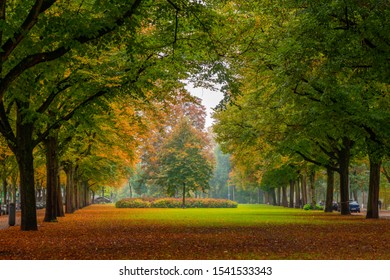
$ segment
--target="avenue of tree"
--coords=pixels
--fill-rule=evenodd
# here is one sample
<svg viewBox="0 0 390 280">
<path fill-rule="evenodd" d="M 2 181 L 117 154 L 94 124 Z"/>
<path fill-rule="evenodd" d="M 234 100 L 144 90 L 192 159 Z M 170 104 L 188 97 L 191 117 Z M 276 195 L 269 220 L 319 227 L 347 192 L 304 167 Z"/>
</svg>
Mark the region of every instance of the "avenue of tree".
<svg viewBox="0 0 390 280">
<path fill-rule="evenodd" d="M 151 123 L 147 120 L 167 103 L 174 100 L 175 90 L 183 86 L 179 81 L 198 73 L 207 76 L 205 69 L 212 70 L 215 64 L 207 33 L 211 23 L 208 19 L 214 17 L 204 4 L 191 1 L 115 1 L 62 1 L 48 0 L 26 1 L 0 1 L 0 18 L 1 22 L 0 39 L 0 130 L 6 145 L 15 157 L 18 167 L 22 213 L 21 230 L 37 230 L 35 188 L 36 182 L 35 178 L 38 150 L 45 154 L 47 171 L 46 189 L 47 195 L 45 221 L 54 221 L 61 212 L 61 194 L 58 190 L 58 170 L 60 163 L 68 178 L 66 211 L 71 211 L 86 204 L 86 195 L 92 170 L 94 181 L 114 179 L 111 173 L 117 168 L 123 169 L 137 158 L 135 147 L 146 137 L 142 132 Z M 108 146 L 121 149 L 129 154 L 126 159 L 107 149 Z M 72 189 L 76 175 L 84 178 L 81 189 Z M 129 114 L 129 120 L 115 120 L 125 114 Z M 99 142 L 104 143 L 105 148 L 96 147 Z"/>
<path fill-rule="evenodd" d="M 334 172 L 339 173 L 341 214 L 349 214 L 349 169 L 352 160 L 367 160 L 369 167 L 369 186 L 367 218 L 377 218 L 381 167 L 382 162 L 388 161 L 389 151 L 390 122 L 389 68 L 390 54 L 388 17 L 390 10 L 388 1 L 262 1 L 260 2 L 235 4 L 236 16 L 231 22 L 231 26 L 245 27 L 246 40 L 236 52 L 240 52 L 240 60 L 229 59 L 230 70 L 236 72 L 235 96 L 231 97 L 231 102 L 215 114 L 218 121 L 215 130 L 224 151 L 232 154 L 236 173 L 243 179 L 261 184 L 266 188 L 283 187 L 283 198 L 287 184 L 293 192 L 296 181 L 306 184 L 306 178 L 312 178 L 316 168 L 312 165 L 327 169 L 328 185 L 326 209 L 331 212 L 333 199 Z"/>
<path fill-rule="evenodd" d="M 306 181 L 314 188 L 315 172 L 323 169 L 328 173 L 326 209 L 331 212 L 335 172 L 339 174 L 341 214 L 348 214 L 351 162 L 363 162 L 369 166 L 368 218 L 377 218 L 381 171 L 389 180 L 390 108 L 389 81 L 390 33 L 388 19 L 390 18 L 389 3 L 382 1 L 0 0 L 0 168 L 5 202 L 7 194 L 15 199 L 17 186 L 20 186 L 21 230 L 37 230 L 36 198 L 45 189 L 45 222 L 56 221 L 57 217 L 70 213 L 91 203 L 90 192 L 97 192 L 101 186 L 121 186 L 129 183 L 130 191 L 148 187 L 166 195 L 198 195 L 213 185 L 208 195 L 225 196 L 229 174 L 233 184 L 284 192 L 279 196 L 286 204 L 286 186 L 290 186 L 290 198 L 295 190 L 306 188 Z M 205 131 L 205 109 L 200 104 L 200 100 L 191 96 L 184 89 L 183 81 L 191 80 L 198 86 L 211 87 L 215 83 L 222 84 L 225 97 L 214 115 L 218 122 L 213 127 L 213 136 L 219 144 L 216 151 L 216 167 L 213 175 L 212 141 Z M 295 191 L 295 201 L 309 201 L 304 192 Z M 65 199 L 63 197 L 60 185 L 66 182 Z"/>
</svg>

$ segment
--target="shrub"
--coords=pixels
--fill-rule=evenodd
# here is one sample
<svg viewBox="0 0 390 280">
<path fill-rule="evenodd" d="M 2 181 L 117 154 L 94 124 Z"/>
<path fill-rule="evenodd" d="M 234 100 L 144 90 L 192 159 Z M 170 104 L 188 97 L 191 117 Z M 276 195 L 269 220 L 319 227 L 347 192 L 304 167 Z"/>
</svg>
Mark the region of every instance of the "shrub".
<svg viewBox="0 0 390 280">
<path fill-rule="evenodd" d="M 305 204 L 303 207 L 304 210 L 311 210 L 312 208 L 311 204 Z"/>
<path fill-rule="evenodd" d="M 127 198 L 119 201 L 115 204 L 117 208 L 146 208 L 150 207 L 155 208 L 178 208 L 182 207 L 182 198 Z M 212 198 L 201 199 L 187 198 L 185 207 L 188 208 L 237 208 L 238 204 L 237 202 L 225 199 L 210 199 Z"/>
<path fill-rule="evenodd" d="M 158 199 L 152 202 L 151 207 L 154 208 L 180 208 L 182 205 L 182 201 L 181 199 L 171 198 L 161 198 L 163 199 Z"/>
<path fill-rule="evenodd" d="M 118 208 L 149 208 L 151 207 L 151 203 L 149 201 L 140 199 L 138 198 L 132 199 L 134 198 L 127 198 L 116 202 L 115 206 Z"/>
<path fill-rule="evenodd" d="M 304 210 L 324 210 L 323 206 L 317 205 L 313 208 L 311 204 L 305 204 L 303 207 Z"/>
</svg>

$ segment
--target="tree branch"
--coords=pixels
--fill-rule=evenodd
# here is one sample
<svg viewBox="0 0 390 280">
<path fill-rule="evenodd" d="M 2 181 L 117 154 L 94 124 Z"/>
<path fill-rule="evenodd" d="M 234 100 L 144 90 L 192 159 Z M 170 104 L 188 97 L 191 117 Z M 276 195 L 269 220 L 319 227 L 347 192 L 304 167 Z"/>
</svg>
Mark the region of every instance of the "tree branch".
<svg viewBox="0 0 390 280">
<path fill-rule="evenodd" d="M 328 164 L 324 164 L 320 162 L 310 158 L 302 153 L 303 152 L 297 151 L 295 150 L 294 152 L 301 156 L 303 159 L 309 162 L 322 167 L 328 168 L 336 172 L 338 172 L 340 171 L 339 168 L 337 168 Z"/>
<path fill-rule="evenodd" d="M 13 149 L 16 145 L 16 138 L 14 133 L 8 120 L 3 102 L 0 102 L 0 131 L 3 135 L 11 149 L 13 150 Z"/>
<path fill-rule="evenodd" d="M 39 137 L 35 140 L 33 145 L 34 147 L 44 140 L 49 134 L 53 129 L 57 129 L 61 126 L 63 122 L 70 120 L 76 112 L 80 109 L 84 107 L 91 102 L 97 99 L 105 94 L 110 90 L 107 89 L 103 89 L 90 96 L 83 101 L 75 107 L 69 112 L 57 120 L 51 125 L 46 129 L 46 131 L 39 135 Z"/>
<path fill-rule="evenodd" d="M 1 62 L 6 61 L 9 56 L 12 52 L 18 45 L 33 27 L 38 20 L 38 16 L 52 6 L 57 0 L 37 0 L 34 4 L 26 18 L 16 33 L 14 33 L 13 37 L 8 39 L 1 47 L 2 52 L 0 54 L 0 58 Z"/>
<path fill-rule="evenodd" d="M 390 183 L 390 174 L 389 173 L 383 165 L 382 167 L 382 172 L 385 176 L 389 183 Z"/>
<path fill-rule="evenodd" d="M 54 50 L 49 52 L 39 53 L 27 56 L 21 61 L 12 69 L 8 73 L 3 80 L 0 80 L 0 100 L 2 100 L 5 92 L 13 81 L 19 77 L 23 72 L 36 65 L 44 62 L 48 62 L 56 59 L 63 56 L 71 50 L 71 48 L 62 46 Z M 119 26 L 123 25 L 125 23 L 125 19 L 133 15 L 140 4 L 142 0 L 135 0 L 131 8 L 115 21 L 115 23 L 112 27 L 102 28 L 95 35 L 91 37 L 84 35 L 74 38 L 74 41 L 77 41 L 82 44 L 95 40 L 115 30 Z"/>
<path fill-rule="evenodd" d="M 326 149 L 318 142 L 316 142 L 316 143 L 322 152 L 328 156 L 328 157 L 332 159 L 337 160 L 337 159 L 334 152 L 330 152 Z"/>
<path fill-rule="evenodd" d="M 63 47 L 62 47 L 50 52 L 40 53 L 32 55 L 27 56 L 8 72 L 4 79 L 0 80 L 0 100 L 2 100 L 5 92 L 13 81 L 19 77 L 23 72 L 32 67 L 40 63 L 44 62 L 48 62 L 58 58 L 62 56 L 67 53 L 70 49 Z"/>
<path fill-rule="evenodd" d="M 175 3 L 170 0 L 167 0 L 168 3 L 173 7 L 174 7 L 175 10 L 180 11 L 182 10 L 175 4 Z"/>
<path fill-rule="evenodd" d="M 72 85 L 67 82 L 70 80 L 70 76 L 69 76 L 58 83 L 56 88 L 48 97 L 37 110 L 38 113 L 43 113 L 47 110 L 50 105 L 54 100 L 56 96 L 67 89 L 72 86 Z"/>
</svg>

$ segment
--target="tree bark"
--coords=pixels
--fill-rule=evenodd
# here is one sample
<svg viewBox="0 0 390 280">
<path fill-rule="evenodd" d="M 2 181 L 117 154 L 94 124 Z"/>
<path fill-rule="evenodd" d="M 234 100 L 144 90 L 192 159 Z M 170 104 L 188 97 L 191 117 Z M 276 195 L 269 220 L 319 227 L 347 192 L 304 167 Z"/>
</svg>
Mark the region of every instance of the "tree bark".
<svg viewBox="0 0 390 280">
<path fill-rule="evenodd" d="M 82 186 L 82 204 L 81 202 L 82 207 L 86 207 L 87 205 L 87 200 L 89 185 L 88 186 L 88 181 L 84 180 Z"/>
<path fill-rule="evenodd" d="M 381 160 L 380 160 L 376 157 L 372 155 L 369 155 L 370 161 L 370 172 L 369 183 L 368 200 L 366 218 L 372 218 L 376 219 L 379 218 L 379 211 L 378 206 L 379 196 L 380 176 Z"/>
<path fill-rule="evenodd" d="M 302 205 L 308 204 L 307 203 L 307 188 L 306 175 L 305 173 L 301 175 L 301 180 L 302 184 L 301 182 L 302 194 Z"/>
<path fill-rule="evenodd" d="M 95 203 L 95 199 L 94 201 L 95 197 L 95 193 L 96 192 L 92 191 L 92 196 L 91 194 L 92 198 L 91 201 L 93 205 Z"/>
<path fill-rule="evenodd" d="M 334 171 L 329 168 L 327 168 L 327 185 L 326 200 L 324 212 L 333 212 L 333 201 L 334 183 Z"/>
<path fill-rule="evenodd" d="M 34 182 L 35 183 L 34 177 L 33 142 L 32 138 L 33 128 L 32 124 L 23 123 L 20 119 L 17 123 L 17 145 L 15 152 L 20 173 L 20 191 L 21 213 L 21 230 L 24 231 L 37 230 L 36 201 Z"/>
<path fill-rule="evenodd" d="M 68 162 L 63 165 L 63 166 L 66 176 L 66 189 L 65 194 L 66 192 L 65 201 L 65 213 L 72 213 L 74 212 L 73 197 L 74 185 L 73 187 L 74 181 L 73 177 L 74 175 L 74 170 L 73 163 Z"/>
<path fill-rule="evenodd" d="M 346 139 L 343 139 L 343 148 L 340 149 L 338 153 L 339 154 L 338 158 L 339 162 L 340 186 L 340 197 L 341 215 L 348 215 L 350 214 L 349 205 L 349 175 L 350 153 L 350 140 Z"/>
<path fill-rule="evenodd" d="M 310 185 L 311 200 L 311 204 L 313 209 L 316 209 L 316 203 L 317 205 L 315 190 L 315 172 L 313 169 L 310 173 L 309 177 Z"/>
<path fill-rule="evenodd" d="M 296 183 L 295 198 L 295 208 L 301 208 L 301 202 L 300 191 L 299 176 Z"/>
<path fill-rule="evenodd" d="M 357 189 L 356 189 L 352 191 L 353 199 L 356 201 L 358 201 L 358 193 Z"/>
<path fill-rule="evenodd" d="M 277 205 L 276 195 L 275 188 L 271 188 L 270 191 L 270 192 L 272 199 L 272 205 L 275 206 Z"/>
<path fill-rule="evenodd" d="M 6 178 L 3 178 L 3 203 L 6 204 L 7 204 L 7 199 L 8 183 Z"/>
<path fill-rule="evenodd" d="M 288 187 L 284 186 L 282 188 L 282 204 L 284 207 L 288 207 L 287 194 L 287 188 Z"/>
<path fill-rule="evenodd" d="M 74 209 L 76 210 L 80 209 L 79 196 L 79 180 L 78 180 L 76 170 L 74 178 L 74 198 L 73 196 L 74 200 Z"/>
<path fill-rule="evenodd" d="M 60 177 L 58 174 L 58 178 L 57 183 L 58 181 L 57 190 L 57 216 L 59 217 L 63 217 L 65 216 L 64 209 L 63 197 L 62 190 L 60 182 Z"/>
<path fill-rule="evenodd" d="M 289 204 L 289 208 L 293 208 L 294 206 L 294 180 L 290 180 L 290 193 Z"/>
<path fill-rule="evenodd" d="M 50 135 L 44 142 L 46 150 L 46 170 L 47 182 L 46 187 L 47 191 L 46 202 L 46 208 L 44 220 L 46 222 L 56 222 L 58 213 L 58 184 L 59 170 L 58 153 L 57 155 L 58 149 L 58 140 L 56 135 Z"/>
<path fill-rule="evenodd" d="M 129 197 L 132 198 L 133 196 L 132 186 L 131 185 L 130 178 L 128 179 L 129 193 Z"/>
<path fill-rule="evenodd" d="M 270 204 L 270 195 L 268 191 L 266 191 L 265 193 L 264 200 L 265 205 L 266 204 Z"/>
</svg>

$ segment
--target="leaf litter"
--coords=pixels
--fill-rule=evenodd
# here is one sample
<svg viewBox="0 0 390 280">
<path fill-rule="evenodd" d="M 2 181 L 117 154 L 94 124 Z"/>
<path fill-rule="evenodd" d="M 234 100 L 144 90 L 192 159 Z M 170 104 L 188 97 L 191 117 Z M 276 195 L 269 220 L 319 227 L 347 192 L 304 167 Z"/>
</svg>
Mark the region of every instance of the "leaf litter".
<svg viewBox="0 0 390 280">
<path fill-rule="evenodd" d="M 213 223 L 209 225 L 193 223 L 189 220 L 188 224 L 178 223 L 174 220 L 161 222 L 141 218 L 142 214 L 151 209 L 117 209 L 110 205 L 92 205 L 60 219 L 58 223 L 43 223 L 44 211 L 38 211 L 39 231 L 21 232 L 18 226 L 0 230 L 0 259 L 41 260 L 54 259 L 58 260 L 67 259 L 71 260 L 130 259 L 146 260 L 151 259 L 215 259 L 233 260 L 250 259 L 338 259 L 342 260 L 357 259 L 390 259 L 390 219 L 366 220 L 363 216 L 318 215 L 310 218 L 310 222 L 304 224 L 288 222 L 286 224 L 267 222 L 244 226 L 240 225 Z M 136 211 L 137 217 L 131 214 Z"/>
</svg>

